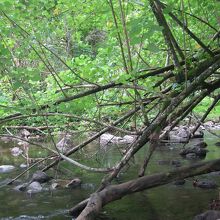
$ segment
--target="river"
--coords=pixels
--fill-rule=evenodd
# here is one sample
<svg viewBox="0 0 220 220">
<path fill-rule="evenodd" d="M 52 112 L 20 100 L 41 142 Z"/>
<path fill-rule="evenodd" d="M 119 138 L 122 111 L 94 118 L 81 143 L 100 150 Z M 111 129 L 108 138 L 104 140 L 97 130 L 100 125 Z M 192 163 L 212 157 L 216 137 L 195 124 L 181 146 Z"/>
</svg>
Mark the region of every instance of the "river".
<svg viewBox="0 0 220 220">
<path fill-rule="evenodd" d="M 26 162 L 21 156 L 17 157 L 13 157 L 9 149 L 17 145 L 12 142 L 6 144 L 0 141 L 0 165 L 10 164 L 16 167 L 12 172 L 6 173 L 0 173 L 0 220 L 39 219 L 55 219 L 53 220 L 74 219 L 68 215 L 68 209 L 89 196 L 98 186 L 104 174 L 99 174 L 89 173 L 66 163 L 61 163 L 58 167 L 63 173 L 52 170 L 48 173 L 59 178 L 70 178 L 79 177 L 83 182 L 82 187 L 74 189 L 64 189 L 50 190 L 48 185 L 43 192 L 35 194 L 28 194 L 24 192 L 14 191 L 14 185 L 6 185 L 5 182 L 9 179 L 13 178 L 24 170 L 24 168 L 20 168 L 20 164 Z M 127 196 L 106 206 L 100 216 L 100 219 L 129 220 L 187 220 L 192 219 L 196 215 L 207 210 L 212 199 L 218 198 L 219 193 L 219 189 L 201 189 L 193 186 L 193 178 L 189 178 L 184 185 L 177 186 L 172 183 L 159 187 Z M 174 144 L 159 147 L 154 154 L 146 173 L 151 174 L 155 172 L 159 172 L 175 168 L 170 162 L 174 160 L 180 161 L 182 165 L 193 163 L 199 160 L 187 160 L 180 157 L 179 154 L 180 148 L 184 145 L 178 144 Z M 98 146 L 91 145 L 88 149 L 78 153 L 73 157 L 80 162 L 95 167 L 101 166 L 106 167 L 114 165 L 115 161 L 121 156 L 117 146 L 113 146 L 106 150 L 99 151 L 94 155 L 98 148 Z M 147 146 L 142 149 L 135 157 L 129 168 L 128 172 L 124 171 L 115 182 L 122 182 L 137 177 L 138 170 L 144 157 Z M 215 143 L 220 141 L 217 137 L 209 133 L 205 133 L 205 140 L 208 145 L 207 149 L 209 150 L 204 160 L 209 160 L 219 158 L 220 154 L 220 147 L 215 146 Z M 46 155 L 46 151 L 31 146 L 30 156 L 35 157 L 42 157 Z M 209 179 L 214 180 L 220 187 L 220 175 L 207 174 L 197 178 L 202 179 Z M 21 181 L 26 181 L 30 178 L 32 171 L 21 178 Z M 192 145 L 196 140 L 192 140 L 188 145 Z M 220 131 L 214 131 L 219 134 Z"/>
</svg>

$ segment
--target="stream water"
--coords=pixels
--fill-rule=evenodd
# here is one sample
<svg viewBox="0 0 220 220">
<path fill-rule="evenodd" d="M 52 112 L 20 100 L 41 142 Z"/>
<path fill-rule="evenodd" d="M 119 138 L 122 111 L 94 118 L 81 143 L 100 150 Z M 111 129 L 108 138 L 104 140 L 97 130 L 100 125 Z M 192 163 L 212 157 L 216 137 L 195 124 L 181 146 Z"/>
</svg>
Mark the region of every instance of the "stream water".
<svg viewBox="0 0 220 220">
<path fill-rule="evenodd" d="M 17 157 L 13 157 L 9 149 L 17 145 L 14 143 L 6 143 L 0 142 L 0 165 L 13 165 L 16 167 L 12 172 L 6 173 L 0 173 L 0 220 L 17 219 L 52 219 L 56 220 L 68 219 L 72 219 L 68 214 L 67 210 L 82 200 L 88 197 L 98 186 L 104 174 L 96 174 L 83 171 L 69 164 L 61 163 L 58 168 L 64 173 L 50 171 L 50 175 L 58 175 L 58 178 L 69 178 L 78 177 L 82 179 L 83 183 L 80 188 L 72 189 L 65 189 L 49 190 L 49 187 L 40 193 L 30 195 L 24 192 L 19 192 L 14 190 L 14 185 L 5 185 L 8 179 L 13 178 L 24 170 L 24 168 L 20 168 L 20 164 L 26 162 L 21 156 Z M 218 199 L 219 189 L 210 189 L 206 190 L 193 187 L 193 178 L 186 179 L 185 185 L 177 186 L 172 183 L 159 187 L 127 196 L 106 206 L 103 211 L 99 219 L 132 220 L 187 220 L 192 219 L 196 215 L 207 210 L 212 199 Z M 146 174 L 163 171 L 176 168 L 170 162 L 173 160 L 179 160 L 183 166 L 195 162 L 199 160 L 187 160 L 180 157 L 179 154 L 180 148 L 184 145 L 178 144 L 159 147 L 153 157 L 147 170 Z M 79 160 L 79 162 L 95 167 L 101 166 L 104 167 L 112 166 L 119 159 L 120 154 L 117 146 L 112 146 L 107 149 L 98 152 L 95 156 L 91 156 L 98 149 L 97 145 L 91 145 L 88 149 L 78 153 L 74 158 Z M 130 165 L 128 172 L 124 171 L 116 181 L 121 182 L 137 177 L 137 174 L 143 160 L 146 149 L 145 147 L 138 154 Z M 208 145 L 207 149 L 209 150 L 204 160 L 209 160 L 219 158 L 220 154 L 220 147 L 215 146 L 215 143 L 220 141 L 217 137 L 207 132 L 204 139 Z M 209 179 L 214 180 L 220 187 L 220 174 L 213 173 L 197 177 L 200 179 Z M 37 157 L 45 156 L 45 151 L 31 147 L 30 156 Z M 24 181 L 30 177 L 26 174 L 20 181 Z M 197 140 L 193 140 L 187 145 L 191 145 Z M 219 134 L 220 131 L 214 131 Z"/>
</svg>

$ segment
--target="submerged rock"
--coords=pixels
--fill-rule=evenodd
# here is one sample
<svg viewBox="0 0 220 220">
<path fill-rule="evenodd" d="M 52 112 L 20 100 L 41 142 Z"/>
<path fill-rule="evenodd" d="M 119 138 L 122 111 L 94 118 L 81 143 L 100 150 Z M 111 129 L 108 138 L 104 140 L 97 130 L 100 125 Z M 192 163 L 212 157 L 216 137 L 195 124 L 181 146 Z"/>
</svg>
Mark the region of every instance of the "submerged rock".
<svg viewBox="0 0 220 220">
<path fill-rule="evenodd" d="M 209 210 L 205 212 L 196 216 L 195 217 L 193 220 L 216 220 L 220 219 L 220 211 Z"/>
<path fill-rule="evenodd" d="M 179 180 L 174 181 L 174 183 L 172 184 L 177 185 L 184 185 L 185 183 L 185 179 L 183 179 Z"/>
<path fill-rule="evenodd" d="M 203 141 L 201 141 L 193 145 L 196 147 L 202 148 L 206 148 L 207 147 L 207 143 Z"/>
<path fill-rule="evenodd" d="M 188 157 L 192 157 L 192 154 L 196 155 L 196 157 L 202 158 L 200 157 L 205 157 L 207 152 L 209 151 L 203 148 L 201 148 L 197 146 L 192 146 L 194 147 L 189 147 L 182 150 L 181 149 L 180 155 L 186 157 L 187 157 L 188 154 Z"/>
<path fill-rule="evenodd" d="M 217 185 L 214 181 L 210 180 L 195 180 L 193 183 L 194 186 L 197 187 L 198 187 L 206 189 L 213 189 L 217 187 Z"/>
<path fill-rule="evenodd" d="M 215 145 L 220 147 L 220 142 L 216 142 Z"/>
<path fill-rule="evenodd" d="M 0 168 L 0 173 L 7 173 L 12 171 L 16 168 L 12 165 L 1 165 Z"/>
<path fill-rule="evenodd" d="M 22 191 L 22 192 L 26 190 L 29 184 L 30 183 L 24 183 L 19 185 L 18 184 L 15 188 L 14 186 L 14 190 L 18 191 Z"/>
</svg>

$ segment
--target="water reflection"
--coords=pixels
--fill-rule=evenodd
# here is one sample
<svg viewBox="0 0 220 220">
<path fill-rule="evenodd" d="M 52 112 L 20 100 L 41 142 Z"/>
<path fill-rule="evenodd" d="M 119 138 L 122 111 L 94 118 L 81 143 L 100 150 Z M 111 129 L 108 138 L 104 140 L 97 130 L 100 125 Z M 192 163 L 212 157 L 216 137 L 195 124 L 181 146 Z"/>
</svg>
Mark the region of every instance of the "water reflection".
<svg viewBox="0 0 220 220">
<path fill-rule="evenodd" d="M 30 195 L 23 192 L 18 192 L 13 190 L 13 186 L 6 186 L 8 179 L 13 178 L 23 170 L 19 166 L 26 161 L 21 157 L 12 157 L 10 153 L 10 147 L 15 147 L 14 143 L 0 145 L 0 165 L 6 164 L 16 166 L 15 170 L 9 173 L 0 173 L 0 220 L 13 219 L 19 220 L 22 219 L 73 219 L 68 215 L 67 210 L 85 198 L 95 190 L 103 176 L 103 174 L 88 173 L 63 162 L 59 165 L 63 168 L 64 174 L 58 173 L 58 176 L 79 177 L 82 179 L 83 183 L 82 187 L 77 189 L 60 189 L 53 191 L 48 190 L 38 194 Z M 193 187 L 193 178 L 189 178 L 184 185 L 176 186 L 173 183 L 153 189 L 127 196 L 121 200 L 110 204 L 104 208 L 104 210 L 99 219 L 136 220 L 188 220 L 193 218 L 197 214 L 204 211 L 208 208 L 209 202 L 214 198 L 218 197 L 219 189 L 206 190 Z M 187 160 L 178 155 L 181 146 L 176 145 L 166 146 L 161 146 L 154 154 L 146 174 L 151 174 L 155 172 L 162 172 L 176 167 L 172 165 L 172 161 L 180 161 L 182 166 L 195 162 L 192 160 Z M 90 146 L 87 150 L 80 152 L 73 157 L 80 162 L 95 167 L 102 166 L 111 167 L 122 156 L 117 146 L 110 148 L 103 154 L 98 151 L 96 146 Z M 144 147 L 138 154 L 130 165 L 129 173 L 124 172 L 118 178 L 117 182 L 123 182 L 132 178 L 136 178 L 139 169 L 144 157 L 147 147 Z M 205 138 L 208 144 L 208 153 L 205 160 L 215 159 L 219 157 L 220 149 L 213 144 L 218 141 L 216 137 L 206 134 Z M 202 177 L 212 179 L 220 185 L 220 175 L 208 174 Z M 38 156 L 45 153 L 35 149 L 31 150 Z M 97 160 L 97 155 L 90 157 L 88 156 L 94 152 L 100 153 Z M 168 161 L 167 163 L 159 164 L 160 160 Z M 189 146 L 194 143 L 190 142 Z M 68 172 L 64 171 L 68 168 Z M 51 171 L 53 175 L 56 173 Z"/>
</svg>

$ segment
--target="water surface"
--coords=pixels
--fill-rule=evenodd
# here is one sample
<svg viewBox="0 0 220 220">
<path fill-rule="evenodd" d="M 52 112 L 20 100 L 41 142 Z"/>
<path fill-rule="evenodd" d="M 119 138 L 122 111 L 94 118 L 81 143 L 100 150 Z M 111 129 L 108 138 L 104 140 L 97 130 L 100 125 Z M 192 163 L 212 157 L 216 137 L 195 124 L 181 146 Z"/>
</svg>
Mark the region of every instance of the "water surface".
<svg viewBox="0 0 220 220">
<path fill-rule="evenodd" d="M 80 201 L 88 197 L 98 186 L 104 174 L 99 174 L 89 173 L 66 163 L 62 162 L 58 168 L 64 172 L 62 173 L 52 170 L 48 173 L 51 175 L 56 175 L 60 178 L 70 178 L 77 177 L 81 178 L 84 184 L 81 188 L 73 189 L 60 189 L 53 191 L 49 190 L 36 194 L 32 195 L 22 192 L 18 192 L 13 189 L 13 185 L 7 186 L 3 183 L 9 178 L 13 178 L 24 170 L 18 166 L 26 161 L 21 157 L 13 157 L 10 153 L 10 148 L 17 145 L 13 143 L 8 144 L 0 143 L 0 165 L 5 164 L 15 165 L 16 169 L 13 172 L 0 174 L 0 220 L 13 219 L 72 219 L 68 214 L 67 210 Z M 176 186 L 172 183 L 159 187 L 127 196 L 106 206 L 100 218 L 103 219 L 129 220 L 186 220 L 193 219 L 194 216 L 208 209 L 210 201 L 218 197 L 219 189 L 206 190 L 193 187 L 193 178 L 189 178 L 183 186 Z M 93 144 L 86 149 L 74 155 L 75 159 L 84 164 L 95 167 L 101 166 L 106 167 L 114 165 L 115 161 L 120 158 L 119 148 L 116 145 L 104 150 L 98 150 L 98 144 Z M 146 172 L 148 174 L 164 171 L 175 168 L 168 162 L 172 160 L 180 160 L 183 166 L 195 162 L 183 159 L 179 156 L 179 152 L 182 145 L 175 144 L 170 146 L 161 146 L 155 153 Z M 123 172 L 115 182 L 122 182 L 136 177 L 144 157 L 147 147 L 141 150 L 131 163 L 128 172 Z M 213 144 L 220 139 L 206 132 L 205 140 L 208 144 L 208 148 L 209 152 L 204 160 L 217 159 L 220 155 L 220 149 Z M 35 147 L 31 147 L 30 157 L 41 157 L 45 156 L 46 152 Z M 213 179 L 220 187 L 220 175 L 214 175 L 209 174 L 198 177 L 201 179 Z M 20 181 L 27 181 L 30 177 L 27 173 Z M 164 160 L 166 165 L 158 165 L 158 160 Z M 194 140 L 187 145 L 193 145 Z"/>
</svg>

